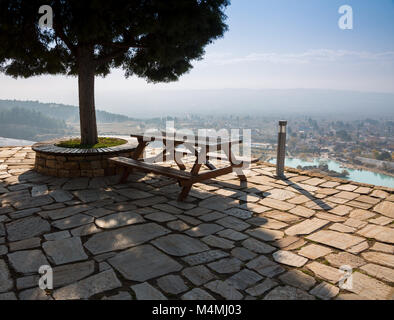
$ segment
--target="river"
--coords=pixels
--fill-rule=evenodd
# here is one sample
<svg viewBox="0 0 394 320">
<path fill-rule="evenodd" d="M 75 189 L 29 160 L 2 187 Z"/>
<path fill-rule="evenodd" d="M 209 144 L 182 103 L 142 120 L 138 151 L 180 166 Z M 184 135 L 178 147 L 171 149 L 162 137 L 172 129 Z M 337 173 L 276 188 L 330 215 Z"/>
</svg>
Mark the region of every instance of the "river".
<svg viewBox="0 0 394 320">
<path fill-rule="evenodd" d="M 289 167 L 296 168 L 299 166 L 318 166 L 322 162 L 327 163 L 329 169 L 340 173 L 345 169 L 349 172 L 349 176 L 345 179 L 358 182 L 394 188 L 394 177 L 387 175 L 370 171 L 364 170 L 354 169 L 348 168 L 344 165 L 338 162 L 332 160 L 322 159 L 313 159 L 313 161 L 306 161 L 296 158 L 286 158 L 285 165 Z M 276 159 L 272 159 L 268 162 L 275 164 L 276 163 Z"/>
</svg>

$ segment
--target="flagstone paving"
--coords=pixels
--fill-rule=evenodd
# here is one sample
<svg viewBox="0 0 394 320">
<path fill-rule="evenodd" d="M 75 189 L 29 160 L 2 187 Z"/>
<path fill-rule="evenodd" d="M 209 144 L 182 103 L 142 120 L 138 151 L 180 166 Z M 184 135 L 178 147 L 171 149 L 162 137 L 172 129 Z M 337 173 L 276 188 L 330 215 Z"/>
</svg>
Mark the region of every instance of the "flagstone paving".
<svg viewBox="0 0 394 320">
<path fill-rule="evenodd" d="M 176 202 L 180 189 L 175 181 L 151 174 L 133 173 L 126 184 L 118 184 L 119 177 L 55 178 L 41 175 L 32 170 L 35 155 L 30 147 L 3 147 L 0 151 L 0 300 L 25 299 L 98 299 L 119 300 L 142 299 L 178 299 L 189 300 L 212 299 L 324 299 L 376 299 L 385 300 L 394 299 L 394 189 L 359 184 L 291 169 L 286 170 L 287 180 L 276 180 L 274 166 L 264 163 L 255 163 L 246 173 L 249 182 L 240 182 L 233 173 L 214 180 L 196 184 L 185 202 Z M 38 287 L 39 268 L 44 265 L 52 266 L 54 289 L 44 291 Z M 352 267 L 352 279 L 343 286 L 344 266 Z M 186 159 L 186 166 L 190 168 L 191 162 Z"/>
</svg>

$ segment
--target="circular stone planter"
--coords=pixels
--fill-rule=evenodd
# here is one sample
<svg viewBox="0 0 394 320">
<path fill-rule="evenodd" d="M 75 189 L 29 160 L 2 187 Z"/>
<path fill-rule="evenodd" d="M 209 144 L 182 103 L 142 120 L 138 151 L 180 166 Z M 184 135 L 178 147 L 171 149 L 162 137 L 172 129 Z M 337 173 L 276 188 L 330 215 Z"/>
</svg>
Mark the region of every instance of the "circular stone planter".
<svg viewBox="0 0 394 320">
<path fill-rule="evenodd" d="M 36 152 L 35 165 L 35 170 L 41 174 L 57 177 L 98 177 L 115 175 L 119 173 L 116 167 L 107 159 L 118 156 L 130 157 L 137 146 L 137 142 L 130 138 L 121 138 L 127 141 L 127 143 L 115 147 L 91 149 L 65 148 L 56 146 L 59 142 L 69 138 L 65 138 L 37 143 L 32 146 L 32 150 Z"/>
</svg>

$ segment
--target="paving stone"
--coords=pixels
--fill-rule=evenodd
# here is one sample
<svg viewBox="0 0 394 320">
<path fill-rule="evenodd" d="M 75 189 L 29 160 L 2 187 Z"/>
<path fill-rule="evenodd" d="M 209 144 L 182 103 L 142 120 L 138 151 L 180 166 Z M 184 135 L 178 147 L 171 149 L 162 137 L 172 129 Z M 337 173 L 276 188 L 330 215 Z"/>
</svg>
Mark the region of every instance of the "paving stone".
<svg viewBox="0 0 394 320">
<path fill-rule="evenodd" d="M 210 235 L 203 238 L 202 239 L 203 242 L 212 247 L 224 249 L 230 249 L 234 248 L 234 243 L 231 241 L 212 235 Z"/>
<path fill-rule="evenodd" d="M 168 201 L 168 205 L 170 205 L 182 210 L 190 210 L 196 207 L 196 205 L 194 204 L 183 202 L 174 201 L 170 201 L 169 203 Z"/>
<path fill-rule="evenodd" d="M 282 273 L 286 270 L 278 264 L 268 259 L 268 258 L 264 256 L 260 256 L 256 258 L 247 263 L 246 266 L 247 267 L 256 271 L 262 275 L 271 278 Z"/>
<path fill-rule="evenodd" d="M 59 209 L 51 211 L 46 212 L 46 214 L 50 219 L 55 220 L 64 218 L 83 212 L 91 209 L 92 208 L 86 205 L 77 205 L 75 206 L 67 207 L 63 209 Z"/>
<path fill-rule="evenodd" d="M 261 283 L 257 285 L 246 290 L 245 291 L 249 294 L 254 297 L 260 296 L 262 295 L 274 287 L 278 285 L 278 283 L 274 280 L 268 278 Z"/>
<path fill-rule="evenodd" d="M 250 211 L 245 210 L 238 208 L 231 208 L 223 212 L 226 213 L 224 214 L 230 215 L 243 220 L 251 218 L 253 215 L 254 214 Z"/>
<path fill-rule="evenodd" d="M 185 262 L 192 266 L 202 264 L 208 263 L 228 256 L 229 254 L 220 250 L 210 250 L 208 251 L 202 252 L 197 254 L 188 256 L 182 259 L 185 261 Z"/>
<path fill-rule="evenodd" d="M 252 238 L 249 238 L 242 242 L 242 246 L 243 246 L 248 249 L 257 253 L 262 254 L 270 253 L 276 250 L 275 249 L 275 248 L 265 243 Z"/>
<path fill-rule="evenodd" d="M 334 231 L 326 230 L 321 230 L 306 237 L 306 238 L 313 241 L 317 242 L 322 243 L 329 246 L 340 249 L 345 250 L 348 248 L 358 244 L 364 241 L 363 238 Z"/>
<path fill-rule="evenodd" d="M 144 281 L 164 275 L 181 270 L 182 266 L 177 262 L 150 245 L 142 245 L 122 252 L 109 259 L 108 262 L 128 280 L 143 282 Z"/>
<path fill-rule="evenodd" d="M 28 273 L 37 273 L 40 267 L 44 265 L 50 265 L 43 253 L 39 250 L 27 250 L 25 251 L 18 251 L 7 255 L 10 265 L 16 272 L 27 274 Z"/>
<path fill-rule="evenodd" d="M 274 219 L 284 222 L 289 223 L 294 223 L 299 221 L 302 219 L 298 216 L 294 215 L 284 212 L 276 210 L 272 211 L 266 212 L 264 214 L 264 217 L 268 217 Z"/>
<path fill-rule="evenodd" d="M 369 249 L 369 245 L 367 241 L 364 241 L 359 244 L 354 246 L 347 249 L 345 250 L 353 254 L 358 254 L 365 250 Z"/>
<path fill-rule="evenodd" d="M 215 278 L 215 277 L 206 267 L 201 265 L 202 266 L 196 266 L 183 269 L 182 274 L 185 277 L 196 286 L 199 286 L 206 283 L 211 280 Z"/>
<path fill-rule="evenodd" d="M 31 193 L 32 197 L 36 197 L 41 196 L 48 194 L 48 187 L 45 185 L 36 185 L 38 186 L 33 186 L 32 189 Z"/>
<path fill-rule="evenodd" d="M 285 230 L 286 234 L 291 236 L 300 235 L 306 235 L 310 234 L 315 231 L 322 228 L 331 222 L 324 220 L 316 218 L 311 218 L 313 219 L 308 219 L 300 223 L 290 227 Z"/>
<path fill-rule="evenodd" d="M 0 256 L 4 255 L 8 253 L 8 249 L 7 246 L 3 245 L 0 245 Z"/>
<path fill-rule="evenodd" d="M 125 291 L 122 291 L 117 294 L 112 296 L 107 297 L 103 297 L 102 300 L 112 300 L 119 301 L 128 300 L 132 300 L 131 294 Z"/>
<path fill-rule="evenodd" d="M 133 201 L 133 204 L 137 205 L 135 206 L 144 207 L 153 206 L 153 205 L 161 203 L 168 202 L 168 200 L 166 197 L 162 196 L 152 196 L 152 197 Z"/>
<path fill-rule="evenodd" d="M 344 205 L 340 205 L 331 210 L 329 212 L 340 216 L 344 216 L 349 214 L 353 209 L 354 208 Z"/>
<path fill-rule="evenodd" d="M 356 219 L 350 218 L 344 222 L 345 225 L 358 229 L 362 228 L 367 225 L 367 222 Z"/>
<path fill-rule="evenodd" d="M 99 233 L 92 236 L 84 245 L 89 251 L 95 255 L 106 252 L 124 249 L 131 247 L 136 246 L 153 239 L 170 233 L 170 231 L 161 226 L 154 223 L 147 223 L 145 224 L 125 227 L 118 229 Z"/>
<path fill-rule="evenodd" d="M 373 213 L 372 212 L 361 209 L 357 209 L 353 211 L 352 211 L 349 216 L 351 218 L 361 220 L 367 220 L 377 215 Z"/>
<path fill-rule="evenodd" d="M 90 223 L 76 228 L 71 230 L 71 232 L 72 236 L 76 237 L 80 237 L 89 235 L 97 233 L 102 231 L 101 229 L 97 228 L 95 224 L 94 223 Z"/>
<path fill-rule="evenodd" d="M 88 258 L 83 248 L 81 240 L 78 236 L 70 238 L 52 241 L 48 241 L 43 243 L 42 247 L 46 254 L 53 263 L 57 265 L 84 260 Z"/>
<path fill-rule="evenodd" d="M 124 211 L 126 212 L 118 212 L 113 214 L 107 215 L 104 217 L 95 220 L 96 225 L 100 227 L 100 228 L 107 229 L 116 228 L 128 225 L 136 224 L 140 223 L 145 222 L 145 219 L 141 216 L 133 212 L 129 211 Z"/>
<path fill-rule="evenodd" d="M 287 190 L 279 189 L 272 189 L 267 192 L 262 194 L 265 196 L 269 198 L 276 199 L 276 200 L 285 201 L 292 198 L 296 196 L 297 195 L 293 192 Z"/>
<path fill-rule="evenodd" d="M 89 178 L 73 178 L 75 179 L 70 179 L 63 187 L 64 190 L 80 190 L 87 189 L 89 182 Z"/>
<path fill-rule="evenodd" d="M 231 255 L 236 258 L 237 258 L 242 261 L 248 261 L 256 257 L 257 255 L 257 254 L 246 249 L 241 247 L 236 247 L 231 251 Z"/>
<path fill-rule="evenodd" d="M 225 258 L 218 261 L 210 263 L 207 266 L 214 271 L 220 274 L 225 274 L 234 273 L 240 271 L 243 262 L 236 258 Z"/>
<path fill-rule="evenodd" d="M 52 226 L 58 229 L 63 230 L 70 229 L 84 225 L 88 224 L 94 221 L 94 218 L 90 216 L 83 214 L 76 214 L 76 215 L 62 219 L 56 221 L 52 223 Z"/>
<path fill-rule="evenodd" d="M 51 241 L 65 239 L 71 237 L 70 232 L 66 230 L 62 231 L 61 231 L 48 234 L 45 234 L 44 237 L 47 241 Z"/>
<path fill-rule="evenodd" d="M 157 281 L 158 286 L 165 292 L 171 294 L 178 294 L 184 292 L 188 290 L 188 288 L 185 283 L 180 276 L 170 275 L 160 277 Z"/>
<path fill-rule="evenodd" d="M 40 247 L 41 243 L 41 242 L 40 238 L 29 238 L 31 239 L 27 239 L 16 242 L 9 243 L 10 252 L 15 251 L 30 249 Z"/>
<path fill-rule="evenodd" d="M 84 214 L 86 214 L 96 218 L 100 218 L 108 215 L 115 212 L 111 211 L 113 210 L 109 210 L 104 208 L 95 208 L 84 212 Z"/>
<path fill-rule="evenodd" d="M 225 217 L 227 216 L 223 213 L 217 212 L 212 212 L 201 216 L 199 216 L 199 220 L 200 219 L 205 222 L 209 222 L 214 221 Z"/>
<path fill-rule="evenodd" d="M 174 216 L 165 212 L 156 212 L 146 215 L 145 218 L 161 223 L 175 220 L 178 219 Z"/>
<path fill-rule="evenodd" d="M 260 227 L 250 230 L 246 231 L 246 233 L 254 237 L 264 241 L 272 241 L 277 240 L 283 238 L 284 234 L 284 232 L 276 230 L 265 229 L 265 228 Z"/>
<path fill-rule="evenodd" d="M 388 201 L 384 201 L 382 202 L 373 208 L 374 211 L 379 213 L 390 218 L 393 218 L 394 220 L 394 202 Z"/>
<path fill-rule="evenodd" d="M 248 238 L 248 236 L 243 233 L 230 229 L 226 229 L 216 233 L 221 237 L 226 238 L 230 240 L 236 241 L 240 241 Z"/>
<path fill-rule="evenodd" d="M 0 294 L 0 301 L 4 301 L 17 300 L 16 295 L 15 297 L 15 293 L 11 292 L 6 292 L 8 293 L 4 293 Z"/>
<path fill-rule="evenodd" d="M 12 203 L 14 207 L 19 210 L 31 208 L 35 207 L 39 207 L 47 205 L 53 203 L 54 201 L 50 196 L 46 195 L 42 196 L 40 196 L 28 198 L 24 198 L 16 201 Z"/>
<path fill-rule="evenodd" d="M 394 222 L 394 219 L 391 219 L 384 216 L 380 216 L 380 217 L 373 219 L 368 220 L 368 222 L 379 225 L 385 226 L 393 222 Z"/>
<path fill-rule="evenodd" d="M 353 233 L 358 229 L 351 227 L 347 226 L 343 224 L 337 223 L 335 223 L 328 228 L 331 230 L 338 231 L 344 233 Z"/>
<path fill-rule="evenodd" d="M 199 288 L 195 288 L 190 291 L 184 294 L 181 298 L 183 300 L 189 300 L 193 301 L 198 300 L 215 300 L 212 296 L 205 291 Z"/>
<path fill-rule="evenodd" d="M 362 253 L 362 257 L 368 261 L 375 263 L 393 268 L 394 268 L 394 255 L 378 252 L 364 252 L 366 253 Z"/>
<path fill-rule="evenodd" d="M 328 300 L 333 298 L 338 295 L 340 289 L 328 283 L 324 282 L 322 282 L 310 291 L 310 295 L 311 294 L 319 298 L 324 300 Z"/>
<path fill-rule="evenodd" d="M 20 300 L 53 300 L 51 296 L 46 293 L 46 291 L 39 288 L 34 288 L 32 289 L 28 289 L 19 293 L 19 295 L 18 295 Z"/>
<path fill-rule="evenodd" d="M 227 300 L 240 300 L 244 297 L 243 296 L 237 289 L 227 283 L 223 281 L 217 280 L 216 280 L 204 285 L 206 288 L 222 297 Z"/>
<path fill-rule="evenodd" d="M 56 288 L 71 284 L 84 278 L 92 274 L 95 270 L 94 261 L 90 260 L 91 261 L 82 262 L 71 264 L 59 266 L 53 268 L 53 284 L 54 288 Z"/>
<path fill-rule="evenodd" d="M 260 216 L 261 217 L 255 217 L 247 220 L 247 222 L 253 225 L 262 227 L 267 229 L 278 230 L 288 226 L 288 224 L 272 219 L 268 219 L 264 217 Z"/>
<path fill-rule="evenodd" d="M 378 251 L 391 254 L 394 254 L 394 246 L 392 245 L 385 244 L 377 242 L 375 242 L 375 243 L 371 248 L 371 250 Z"/>
<path fill-rule="evenodd" d="M 307 263 L 308 259 L 305 258 L 295 254 L 289 251 L 280 250 L 275 252 L 272 255 L 275 261 L 279 263 L 295 267 L 301 267 Z"/>
<path fill-rule="evenodd" d="M 121 287 L 122 285 L 112 269 L 94 275 L 67 286 L 61 288 L 54 291 L 53 295 L 56 300 L 86 299 L 103 292 L 112 290 Z"/>
<path fill-rule="evenodd" d="M 318 212 L 317 214 L 316 212 L 316 217 L 321 219 L 333 222 L 342 222 L 346 221 L 346 217 L 342 217 L 332 214 L 331 214 L 324 212 Z"/>
<path fill-rule="evenodd" d="M 172 221 L 167 224 L 167 227 L 175 231 L 177 231 L 181 232 L 186 230 L 190 228 L 190 226 L 185 223 L 184 222 L 180 220 L 175 220 L 177 221 Z"/>
<path fill-rule="evenodd" d="M 214 196 L 202 201 L 200 201 L 199 206 L 204 208 L 213 210 L 218 211 L 224 211 L 232 207 L 234 207 L 238 204 L 237 201 L 231 198 L 220 196 Z"/>
<path fill-rule="evenodd" d="M 259 202 L 261 205 L 275 209 L 279 210 L 286 211 L 290 210 L 296 207 L 296 205 L 292 204 L 279 200 L 269 198 L 265 198 Z"/>
<path fill-rule="evenodd" d="M 166 212 L 168 213 L 177 215 L 178 214 L 182 214 L 183 212 L 184 211 L 168 204 L 156 204 L 158 205 L 154 205 L 153 208 L 157 209 L 157 210 Z"/>
<path fill-rule="evenodd" d="M 337 300 L 352 300 L 350 301 L 359 300 L 369 300 L 368 298 L 360 296 L 356 294 L 352 294 L 353 293 L 349 294 L 340 294 L 334 299 Z"/>
<path fill-rule="evenodd" d="M 343 276 L 343 274 L 338 268 L 334 268 L 317 262 L 313 262 L 306 265 L 306 268 L 312 271 L 318 277 L 333 283 L 337 283 Z"/>
<path fill-rule="evenodd" d="M 308 218 L 312 217 L 315 213 L 315 211 L 311 209 L 302 206 L 298 206 L 289 211 L 291 213 L 301 217 Z"/>
<path fill-rule="evenodd" d="M 33 215 L 33 214 L 41 211 L 41 209 L 39 208 L 29 208 L 31 209 L 27 209 L 13 212 L 8 214 L 10 218 L 14 220 L 19 219 Z"/>
<path fill-rule="evenodd" d="M 131 288 L 135 293 L 137 300 L 167 300 L 167 299 L 160 291 L 156 289 L 146 282 L 143 283 L 131 286 Z"/>
<path fill-rule="evenodd" d="M 0 293 L 2 293 L 12 289 L 13 285 L 13 281 L 12 280 L 11 275 L 7 266 L 6 262 L 4 260 L 0 259 Z"/>
<path fill-rule="evenodd" d="M 274 246 L 281 249 L 284 249 L 295 244 L 295 245 L 299 246 L 298 244 L 301 239 L 301 238 L 293 236 L 289 236 L 278 240 L 273 241 L 272 244 Z"/>
<path fill-rule="evenodd" d="M 293 269 L 295 270 L 290 270 L 284 274 L 280 275 L 279 278 L 282 282 L 288 285 L 299 288 L 303 290 L 308 290 L 315 285 L 316 282 L 314 278 L 310 276 L 299 270 Z"/>
<path fill-rule="evenodd" d="M 332 250 L 328 248 L 318 245 L 314 244 L 310 244 L 302 248 L 301 249 L 298 253 L 299 254 L 310 259 L 316 259 L 325 256 L 330 253 L 332 252 Z"/>
<path fill-rule="evenodd" d="M 367 263 L 361 258 L 352 254 L 345 252 L 341 252 L 336 254 L 334 253 L 327 255 L 325 258 L 332 266 L 339 267 L 346 265 L 348 265 L 355 269 Z"/>
<path fill-rule="evenodd" d="M 191 209 L 184 212 L 187 215 L 193 216 L 194 217 L 198 217 L 209 213 L 212 211 L 209 209 L 200 207 L 196 207 L 196 208 Z"/>
<path fill-rule="evenodd" d="M 379 279 L 385 281 L 389 282 L 394 283 L 394 270 L 390 268 L 385 267 L 374 264 L 367 264 L 359 268 L 371 276 Z"/>
<path fill-rule="evenodd" d="M 204 223 L 186 231 L 185 233 L 193 237 L 205 237 L 205 236 L 213 234 L 221 230 L 223 230 L 223 227 L 219 225 L 215 224 L 212 224 Z"/>
<path fill-rule="evenodd" d="M 311 295 L 304 291 L 300 289 L 289 286 L 280 286 L 282 287 L 277 287 L 275 288 L 267 294 L 264 298 L 264 300 L 314 300 L 315 298 Z"/>
<path fill-rule="evenodd" d="M 380 281 L 372 278 L 359 272 L 354 272 L 352 276 L 352 286 L 349 288 L 347 290 L 363 297 L 373 300 L 390 300 L 394 299 L 392 287 L 386 285 Z"/>
<path fill-rule="evenodd" d="M 16 279 L 16 286 L 18 290 L 26 289 L 28 288 L 37 287 L 41 275 L 37 274 L 36 275 L 32 275 L 21 277 Z"/>
<path fill-rule="evenodd" d="M 152 244 L 167 253 L 174 256 L 184 256 L 192 254 L 198 253 L 209 250 L 209 247 L 203 243 L 199 240 L 184 235 L 174 234 L 169 234 L 171 235 L 164 236 L 153 241 Z"/>
<path fill-rule="evenodd" d="M 226 228 L 232 229 L 236 231 L 242 231 L 250 227 L 251 226 L 247 223 L 241 220 L 234 217 L 225 217 L 227 218 L 223 218 L 216 221 L 216 223 Z"/>
<path fill-rule="evenodd" d="M 49 194 L 55 201 L 60 203 L 69 201 L 70 200 L 73 198 L 73 195 L 69 192 L 65 190 L 59 189 L 57 190 L 51 191 Z"/>
<path fill-rule="evenodd" d="M 262 279 L 262 276 L 261 276 L 255 272 L 252 271 L 247 269 L 243 269 L 243 270 L 235 274 L 226 280 L 226 282 L 234 287 L 239 290 L 244 290 L 254 284 L 258 282 Z"/>
<path fill-rule="evenodd" d="M 357 232 L 359 234 L 365 237 L 369 238 L 373 238 L 379 241 L 394 244 L 394 229 L 392 228 L 374 225 L 369 224 L 365 227 Z"/>
<path fill-rule="evenodd" d="M 38 217 L 28 217 L 22 219 L 11 222 L 6 224 L 7 234 L 8 241 L 15 241 L 27 239 L 37 236 L 50 231 L 50 227 L 49 223 L 45 220 Z"/>
<path fill-rule="evenodd" d="M 191 225 L 195 226 L 201 224 L 199 223 L 203 223 L 201 221 L 195 218 L 189 216 L 183 215 L 179 215 L 176 217 L 182 220 L 188 224 Z"/>
</svg>

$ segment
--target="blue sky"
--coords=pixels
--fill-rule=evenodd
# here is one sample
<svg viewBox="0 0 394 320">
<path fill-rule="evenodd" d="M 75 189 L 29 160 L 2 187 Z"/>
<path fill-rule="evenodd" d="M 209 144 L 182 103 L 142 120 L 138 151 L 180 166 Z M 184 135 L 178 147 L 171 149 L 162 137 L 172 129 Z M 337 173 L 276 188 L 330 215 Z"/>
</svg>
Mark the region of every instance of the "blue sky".
<svg viewBox="0 0 394 320">
<path fill-rule="evenodd" d="M 105 79 L 98 78 L 96 82 L 96 96 L 97 106 L 115 106 L 118 110 L 131 104 L 134 95 L 148 93 L 160 97 L 161 92 L 171 90 L 240 88 L 253 89 L 275 89 L 310 88 L 348 90 L 371 92 L 394 92 L 394 0 L 232 0 L 232 4 L 227 10 L 229 29 L 225 36 L 206 48 L 205 59 L 194 63 L 195 68 L 175 83 L 165 84 L 147 84 L 145 80 L 135 78 L 125 79 L 121 70 L 116 70 Z M 30 99 L 77 104 L 77 82 L 75 78 L 60 76 L 46 76 L 30 79 L 20 79 L 16 80 L 0 75 L 0 98 Z M 346 4 L 352 6 L 354 17 L 354 30 L 342 30 L 338 27 L 339 7 Z"/>
</svg>

